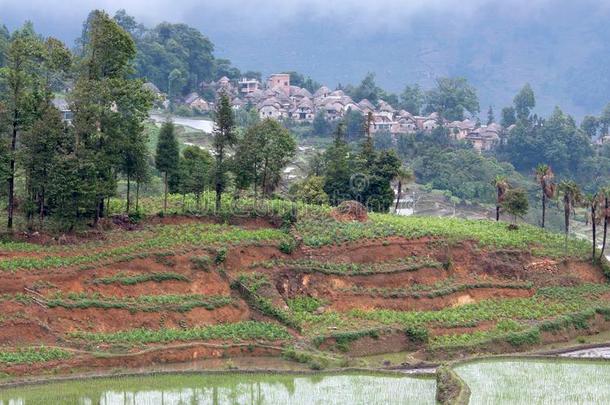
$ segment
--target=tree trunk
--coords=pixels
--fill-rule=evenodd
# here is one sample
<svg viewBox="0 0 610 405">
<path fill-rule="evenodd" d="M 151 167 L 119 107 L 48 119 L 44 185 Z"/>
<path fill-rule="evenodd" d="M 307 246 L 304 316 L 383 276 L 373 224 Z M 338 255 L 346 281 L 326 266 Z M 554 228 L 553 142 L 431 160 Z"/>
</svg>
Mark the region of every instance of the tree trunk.
<svg viewBox="0 0 610 405">
<path fill-rule="evenodd" d="M 130 212 L 130 176 L 128 173 L 127 178 L 127 182 L 126 209 L 127 214 L 131 213 Z"/>
<path fill-rule="evenodd" d="M 39 226 L 42 231 L 43 226 L 44 216 L 45 192 L 45 191 L 44 187 L 41 188 L 40 197 L 39 217 Z"/>
<path fill-rule="evenodd" d="M 545 223 L 546 205 L 546 196 L 544 188 L 542 191 L 542 222 L 541 227 L 544 228 L 545 228 Z"/>
<path fill-rule="evenodd" d="M 604 256 L 604 254 L 606 243 L 607 231 L 608 219 L 608 215 L 609 201 L 608 197 L 605 197 L 604 210 L 604 221 L 603 234 L 603 238 L 600 256 L 599 257 L 600 261 Z"/>
<path fill-rule="evenodd" d="M 496 221 L 498 222 L 500 218 L 501 204 L 500 206 L 502 191 L 498 186 L 497 188 L 497 194 L 496 213 Z"/>
<path fill-rule="evenodd" d="M 18 122 L 17 120 L 18 112 L 14 110 L 14 117 L 12 125 L 11 153 L 9 167 L 8 190 L 8 209 L 7 228 L 11 231 L 13 227 L 14 205 L 14 192 L 15 170 L 15 160 L 16 142 L 18 130 Z"/>
<path fill-rule="evenodd" d="M 591 253 L 591 261 L 595 261 L 595 245 L 597 241 L 597 236 L 595 232 L 596 231 L 595 222 L 595 203 L 591 203 L 591 225 L 593 232 L 593 250 Z"/>
<path fill-rule="evenodd" d="M 223 169 L 222 164 L 223 166 L 223 160 L 224 152 L 222 148 L 217 150 L 218 153 L 217 158 L 217 164 L 215 178 L 215 210 L 217 215 L 220 211 L 221 207 L 221 198 L 223 186 Z"/>
<path fill-rule="evenodd" d="M 397 197 L 395 207 L 395 213 L 399 212 L 398 211 L 400 200 L 402 189 L 402 183 L 399 179 L 398 184 Z"/>
<path fill-rule="evenodd" d="M 98 196 L 96 203 L 95 215 L 94 220 L 93 226 L 96 227 L 97 227 L 100 217 L 100 209 L 101 201 L 100 203 L 99 198 Z M 103 202 L 103 197 L 101 199 Z"/>
<path fill-rule="evenodd" d="M 139 210 L 139 195 L 140 183 L 139 180 L 136 184 L 136 196 L 135 207 L 137 213 Z"/>
<path fill-rule="evenodd" d="M 168 185 L 168 174 L 166 171 L 164 174 L 164 201 L 163 212 L 165 213 L 167 209 L 167 203 Z"/>
</svg>

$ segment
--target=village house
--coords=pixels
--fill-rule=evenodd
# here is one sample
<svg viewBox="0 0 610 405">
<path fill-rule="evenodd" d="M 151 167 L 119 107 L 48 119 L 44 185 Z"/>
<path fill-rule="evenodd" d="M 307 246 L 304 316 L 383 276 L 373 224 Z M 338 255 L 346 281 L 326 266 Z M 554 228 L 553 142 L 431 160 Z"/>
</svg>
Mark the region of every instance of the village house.
<svg viewBox="0 0 610 405">
<path fill-rule="evenodd" d="M 469 141 L 479 152 L 488 150 L 496 146 L 499 142 L 502 127 L 494 123 L 488 126 L 478 126 L 473 120 L 467 119 L 460 121 L 446 122 L 440 119 L 439 114 L 435 112 L 428 115 L 414 115 L 404 110 L 397 110 L 386 101 L 380 100 L 377 106 L 366 99 L 356 102 L 341 89 L 331 91 L 327 86 L 321 86 L 312 94 L 309 90 L 290 84 L 290 75 L 283 73 L 270 75 L 262 89 L 259 80 L 244 77 L 238 80 L 235 87 L 227 77 L 223 77 L 216 82 L 202 84 L 202 88 L 211 87 L 218 95 L 221 91 L 230 96 L 233 109 L 238 110 L 248 106 L 254 106 L 258 112 L 261 119 L 290 119 L 297 123 L 307 122 L 311 123 L 317 114 L 324 113 L 327 120 L 336 121 L 341 119 L 350 111 L 356 111 L 365 116 L 372 113 L 371 133 L 390 133 L 395 140 L 398 135 L 415 133 L 419 131 L 430 132 L 443 125 L 455 139 Z M 185 97 L 185 104 L 202 111 L 212 107 L 195 93 Z"/>
<path fill-rule="evenodd" d="M 243 95 L 252 93 L 260 89 L 260 83 L 258 80 L 249 78 L 242 78 L 238 80 L 239 93 Z"/>
<path fill-rule="evenodd" d="M 285 95 L 288 96 L 290 95 L 290 74 L 279 73 L 281 74 L 273 74 L 268 78 L 267 83 L 267 89 L 279 89 L 284 92 Z"/>
<path fill-rule="evenodd" d="M 490 150 L 498 144 L 500 139 L 500 134 L 502 130 L 501 126 L 495 123 L 493 123 L 487 126 L 482 126 L 473 130 L 467 135 L 465 139 L 470 142 L 471 142 L 474 148 L 475 149 L 480 152 Z"/>
<path fill-rule="evenodd" d="M 71 110 L 69 105 L 65 98 L 59 98 L 57 97 L 52 100 L 52 105 L 60 111 L 61 117 L 63 122 L 71 126 L 74 114 Z"/>
</svg>

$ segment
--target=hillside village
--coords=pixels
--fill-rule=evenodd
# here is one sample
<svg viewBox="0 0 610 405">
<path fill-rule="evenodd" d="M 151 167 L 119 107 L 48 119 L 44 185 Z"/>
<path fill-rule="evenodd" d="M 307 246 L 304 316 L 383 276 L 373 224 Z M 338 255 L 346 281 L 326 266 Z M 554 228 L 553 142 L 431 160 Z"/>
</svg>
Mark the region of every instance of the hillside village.
<svg viewBox="0 0 610 405">
<path fill-rule="evenodd" d="M 371 113 L 372 121 L 370 130 L 372 134 L 381 133 L 389 133 L 393 135 L 414 133 L 418 131 L 431 131 L 440 125 L 445 126 L 456 139 L 470 141 L 475 149 L 479 151 L 489 150 L 498 144 L 503 127 L 498 124 L 480 125 L 471 119 L 449 122 L 440 119 L 438 112 L 424 116 L 414 115 L 404 110 L 397 110 L 383 100 L 376 106 L 367 99 L 356 102 L 342 90 L 331 90 L 325 86 L 318 88 L 313 94 L 306 89 L 291 84 L 289 74 L 280 73 L 271 75 L 263 85 L 258 79 L 242 78 L 234 82 L 225 76 L 217 81 L 200 83 L 201 93 L 213 93 L 217 96 L 223 93 L 228 94 L 231 98 L 232 107 L 236 110 L 251 107 L 256 108 L 261 119 L 291 120 L 296 123 L 312 123 L 317 114 L 323 114 L 328 121 L 341 120 L 348 111 L 356 111 L 366 116 Z M 179 101 L 197 112 L 207 113 L 213 110 L 213 103 L 207 101 L 197 92 L 192 92 Z M 154 91 L 159 92 L 152 83 L 147 83 L 148 87 Z"/>
</svg>

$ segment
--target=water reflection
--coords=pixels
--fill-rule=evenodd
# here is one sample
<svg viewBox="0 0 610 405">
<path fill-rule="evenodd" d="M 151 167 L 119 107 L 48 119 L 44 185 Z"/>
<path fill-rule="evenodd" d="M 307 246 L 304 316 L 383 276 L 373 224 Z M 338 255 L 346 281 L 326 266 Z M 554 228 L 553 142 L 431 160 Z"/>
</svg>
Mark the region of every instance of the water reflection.
<svg viewBox="0 0 610 405">
<path fill-rule="evenodd" d="M 109 405 L 154 404 L 270 404 L 377 404 L 400 403 L 434 404 L 435 381 L 429 378 L 399 377 L 384 375 L 371 375 L 355 374 L 306 376 L 232 373 L 219 375 L 172 375 L 148 377 L 135 377 L 67 382 L 5 390 L 0 392 L 0 405 L 35 404 L 89 404 Z"/>
</svg>

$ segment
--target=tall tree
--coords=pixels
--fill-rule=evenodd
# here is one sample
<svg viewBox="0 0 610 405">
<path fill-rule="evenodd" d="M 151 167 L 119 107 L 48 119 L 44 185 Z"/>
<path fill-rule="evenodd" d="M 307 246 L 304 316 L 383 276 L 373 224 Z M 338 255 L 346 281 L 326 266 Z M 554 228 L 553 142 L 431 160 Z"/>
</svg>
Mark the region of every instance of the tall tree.
<svg viewBox="0 0 610 405">
<path fill-rule="evenodd" d="M 415 178 L 413 171 L 402 166 L 401 166 L 397 172 L 396 178 L 397 184 L 397 191 L 395 207 L 394 212 L 398 212 L 400 201 L 402 195 L 403 187 L 403 183 L 413 182 Z"/>
<path fill-rule="evenodd" d="M 581 127 L 582 131 L 586 133 L 591 140 L 596 139 L 598 129 L 600 125 L 600 121 L 595 117 L 590 115 L 586 115 L 583 119 L 581 123 Z"/>
<path fill-rule="evenodd" d="M 600 117 L 599 116 L 599 120 L 601 135 L 605 136 L 609 134 L 610 124 L 610 103 L 608 103 L 603 110 Z"/>
<path fill-rule="evenodd" d="M 167 121 L 162 126 L 160 132 L 156 150 L 155 163 L 156 169 L 163 174 L 164 184 L 164 213 L 167 209 L 168 181 L 168 177 L 175 174 L 178 170 L 179 162 L 179 147 L 178 142 L 175 136 L 174 126 L 171 121 Z"/>
<path fill-rule="evenodd" d="M 541 191 L 542 217 L 541 227 L 545 229 L 546 207 L 547 199 L 552 199 L 555 194 L 555 185 L 553 181 L 554 174 L 550 166 L 546 164 L 539 164 L 536 169 L 535 173 L 535 177 L 540 187 Z"/>
<path fill-rule="evenodd" d="M 422 108 L 424 104 L 425 98 L 424 92 L 421 89 L 417 84 L 413 86 L 406 86 L 400 96 L 400 107 L 410 113 L 414 115 L 419 115 Z"/>
<path fill-rule="evenodd" d="M 20 30 L 16 31 L 12 36 L 6 54 L 6 66 L 0 69 L 0 75 L 4 85 L 0 94 L 3 99 L 9 122 L 7 130 L 8 134 L 9 154 L 7 186 L 8 187 L 7 229 L 12 230 L 15 204 L 15 183 L 18 140 L 19 135 L 30 127 L 35 117 L 37 107 L 41 101 L 40 97 L 42 93 L 40 86 L 40 64 L 43 60 L 43 47 L 39 37 L 33 33 L 30 26 L 25 26 Z"/>
<path fill-rule="evenodd" d="M 255 195 L 259 185 L 264 195 L 268 196 L 274 191 L 280 180 L 282 170 L 294 156 L 296 149 L 296 143 L 290 132 L 279 124 L 276 120 L 266 119 L 259 123 L 249 128 L 237 147 L 236 160 L 237 175 L 242 187 L 254 184 Z"/>
<path fill-rule="evenodd" d="M 324 155 L 325 166 L 324 185 L 324 191 L 328 196 L 331 204 L 336 205 L 345 200 L 351 199 L 350 178 L 350 151 L 344 135 L 344 124 L 340 122 L 336 129 L 332 145 L 325 150 Z"/>
<path fill-rule="evenodd" d="M 94 168 L 95 172 L 90 181 L 95 190 L 94 205 L 94 225 L 104 213 L 104 200 L 116 192 L 116 181 L 124 156 L 122 152 L 125 145 L 130 144 L 126 138 L 143 130 L 142 123 L 147 117 L 152 101 L 152 94 L 143 88 L 143 82 L 132 78 L 132 62 L 136 54 L 135 44 L 131 36 L 103 11 L 95 10 L 90 15 L 85 26 L 83 48 L 83 66 L 73 91 L 70 96 L 74 113 L 75 149 L 79 164 L 87 164 Z"/>
<path fill-rule="evenodd" d="M 514 98 L 513 101 L 515 108 L 516 116 L 518 120 L 525 121 L 530 118 L 531 110 L 536 106 L 535 96 L 533 91 L 529 83 L 524 85 L 524 86 Z"/>
<path fill-rule="evenodd" d="M 229 97 L 224 93 L 220 96 L 215 115 L 215 126 L 213 136 L 213 142 L 215 162 L 215 173 L 214 180 L 216 195 L 216 212 L 220 212 L 221 208 L 221 198 L 227 183 L 226 174 L 228 170 L 228 166 L 226 160 L 226 155 L 235 144 L 236 140 L 234 118 L 232 109 Z"/>
<path fill-rule="evenodd" d="M 183 156 L 181 160 L 180 177 L 181 189 L 183 193 L 194 193 L 196 201 L 196 207 L 199 212 L 200 206 L 201 195 L 210 181 L 210 169 L 213 163 L 213 158 L 209 152 L 196 146 L 187 146 L 183 151 Z"/>
<path fill-rule="evenodd" d="M 356 102 L 358 102 L 364 99 L 367 99 L 374 104 L 377 104 L 382 95 L 383 90 L 378 87 L 375 81 L 375 74 L 369 72 L 364 78 L 359 85 L 354 88 L 347 91 Z"/>
<path fill-rule="evenodd" d="M 480 108 L 476 90 L 463 78 L 437 78 L 435 88 L 427 92 L 425 112 L 427 113 L 438 112 L 442 118 L 450 121 L 459 120 L 463 120 L 466 111 L 472 115 L 478 114 Z"/>
<path fill-rule="evenodd" d="M 493 108 L 490 104 L 488 111 L 487 112 L 487 121 L 486 123 L 488 126 L 495 122 L 495 118 Z"/>
<path fill-rule="evenodd" d="M 592 194 L 584 194 L 583 199 L 584 207 L 590 209 L 588 221 L 589 220 L 591 221 L 592 235 L 592 261 L 596 261 L 597 235 L 597 226 L 600 221 L 599 212 L 600 200 L 601 194 L 597 193 Z"/>
<path fill-rule="evenodd" d="M 507 192 L 509 188 L 509 185 L 506 176 L 502 175 L 497 175 L 494 179 L 492 183 L 496 191 L 496 221 L 499 221 L 501 208 Z"/>
<path fill-rule="evenodd" d="M 26 183 L 29 199 L 26 210 L 29 224 L 36 210 L 39 217 L 40 226 L 42 227 L 48 195 L 49 183 L 51 172 L 55 170 L 56 155 L 65 152 L 66 143 L 65 128 L 58 110 L 52 106 L 48 106 L 40 118 L 34 123 L 32 128 L 23 135 L 22 140 L 23 148 L 21 152 L 22 163 L 26 176 Z"/>
<path fill-rule="evenodd" d="M 565 180 L 560 182 L 558 186 L 558 191 L 562 197 L 564 213 L 565 233 L 567 239 L 570 229 L 570 218 L 575 208 L 582 200 L 582 194 L 580 188 L 577 183 L 571 180 Z"/>
<path fill-rule="evenodd" d="M 599 259 L 600 261 L 604 257 L 604 253 L 606 245 L 607 239 L 608 224 L 610 216 L 610 207 L 609 203 L 610 197 L 610 187 L 605 187 L 600 191 L 600 195 L 603 202 L 601 215 L 603 219 L 603 229 L 602 244 Z"/>
<path fill-rule="evenodd" d="M 507 128 L 516 123 L 516 118 L 515 111 L 514 107 L 506 107 L 502 109 L 501 114 L 501 125 L 505 128 Z"/>
<path fill-rule="evenodd" d="M 526 191 L 522 189 L 509 189 L 506 193 L 503 200 L 502 205 L 505 211 L 513 216 L 513 224 L 516 225 L 517 219 L 518 217 L 522 217 L 527 214 L 529 208 L 529 204 Z"/>
<path fill-rule="evenodd" d="M 131 206 L 131 185 L 133 181 L 146 176 L 143 172 L 148 171 L 148 138 L 143 131 L 138 128 L 134 128 L 134 130 L 127 133 L 123 140 L 121 170 L 126 177 L 127 182 L 126 199 L 126 211 L 129 215 Z"/>
</svg>

